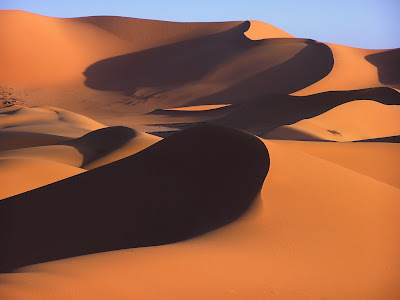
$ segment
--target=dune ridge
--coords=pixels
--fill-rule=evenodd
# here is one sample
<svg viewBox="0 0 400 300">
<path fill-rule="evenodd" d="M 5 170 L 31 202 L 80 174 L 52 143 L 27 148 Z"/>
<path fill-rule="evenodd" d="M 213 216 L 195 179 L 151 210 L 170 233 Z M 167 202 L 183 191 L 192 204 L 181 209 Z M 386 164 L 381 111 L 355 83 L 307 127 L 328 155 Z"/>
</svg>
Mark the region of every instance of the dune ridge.
<svg viewBox="0 0 400 300">
<path fill-rule="evenodd" d="M 229 287 L 246 297 L 258 297 L 260 289 L 273 298 L 317 299 L 324 295 L 329 295 L 344 299 L 350 299 L 360 296 L 367 299 L 389 298 L 397 294 L 397 282 L 396 269 L 389 268 L 390 263 L 396 257 L 399 244 L 395 245 L 398 221 L 395 210 L 398 205 L 399 189 L 383 184 L 331 163 L 287 146 L 285 142 L 265 140 L 272 163 L 258 199 L 242 218 L 228 226 L 192 240 L 157 247 L 141 248 L 103 253 L 67 259 L 20 269 L 17 273 L 0 275 L 0 279 L 7 279 L 2 286 L 5 295 L 16 296 L 30 295 L 36 298 L 56 295 L 61 297 L 74 298 L 75 290 L 63 288 L 68 274 L 68 285 L 76 286 L 81 295 L 91 298 L 107 295 L 123 297 L 129 294 L 140 298 L 147 297 L 156 298 L 161 295 L 172 297 L 193 295 L 193 289 L 200 289 L 195 299 L 210 297 L 230 298 Z M 106 267 L 111 273 L 123 274 L 117 283 L 105 284 L 96 289 L 86 286 L 92 282 L 109 282 L 108 274 L 97 271 Z M 346 206 L 337 203 L 337 199 L 347 196 L 349 192 L 356 194 Z M 304 198 L 302 202 L 297 201 L 299 195 L 317 193 L 322 201 L 315 202 L 315 197 Z M 16 284 L 29 282 L 35 291 L 15 288 Z M 139 276 L 142 280 L 140 285 L 126 284 Z M 347 268 L 351 264 L 353 272 L 343 277 L 343 269 Z M 205 281 L 210 267 L 205 261 L 213 265 L 212 277 Z M 321 276 L 335 280 L 334 286 L 326 280 L 318 281 Z M 297 171 L 311 167 L 307 177 Z M 314 189 L 316 184 L 325 185 L 326 189 Z M 293 142 L 309 145 L 311 150 L 313 142 Z M 326 143 L 322 143 L 326 150 L 330 151 Z M 355 214 L 360 223 L 354 223 Z M 246 262 L 241 263 L 245 252 Z M 352 190 L 355 184 L 361 188 Z M 133 264 L 136 268 L 125 268 Z M 148 289 L 155 284 L 158 288 Z M 231 275 L 226 280 L 226 272 Z"/>
<path fill-rule="evenodd" d="M 97 252 L 170 243 L 200 234 L 219 227 L 236 219 L 245 211 L 259 191 L 269 168 L 268 152 L 262 143 L 255 137 L 245 133 L 231 129 L 205 126 L 180 132 L 137 154 L 83 174 L 16 196 L 0 201 L 0 212 L 3 231 L 1 235 L 7 246 L 1 248 L 2 271 L 10 271 L 15 268 L 30 264 Z M 48 217 L 36 220 L 35 207 Z M 153 170 L 146 166 L 155 159 L 159 166 Z M 209 173 L 208 161 L 213 161 L 213 173 Z M 237 189 L 227 189 L 232 183 L 236 183 Z M 116 216 L 111 222 L 105 222 L 111 216 Z M 42 251 L 45 244 L 50 251 Z M 218 192 L 220 189 L 225 191 L 223 196 Z M 196 195 L 192 194 L 193 189 L 197 191 Z M 57 232 L 58 239 L 52 232 Z M 86 189 L 93 185 L 91 191 Z M 130 190 L 136 191 L 132 196 Z M 24 250 L 30 248 L 29 254 Z"/>
<path fill-rule="evenodd" d="M 249 101 L 227 116 L 217 121 L 217 123 L 246 130 L 255 134 L 262 136 L 274 129 L 283 125 L 289 125 L 305 119 L 315 117 L 339 105 L 356 100 L 374 100 L 383 104 L 392 105 L 396 105 L 400 104 L 400 93 L 393 89 L 384 87 L 374 88 L 350 91 L 332 91 L 306 96 L 278 95 L 266 95 Z"/>
<path fill-rule="evenodd" d="M 343 141 L 352 141 L 374 139 L 386 137 L 395 136 L 400 133 L 400 111 L 398 105 L 387 105 L 371 100 L 354 100 L 333 108 L 322 114 L 308 119 L 304 119 L 291 125 L 286 125 L 276 128 L 264 135 L 265 138 L 286 139 L 293 139 Z M 382 119 L 386 120 L 382 125 Z"/>
</svg>

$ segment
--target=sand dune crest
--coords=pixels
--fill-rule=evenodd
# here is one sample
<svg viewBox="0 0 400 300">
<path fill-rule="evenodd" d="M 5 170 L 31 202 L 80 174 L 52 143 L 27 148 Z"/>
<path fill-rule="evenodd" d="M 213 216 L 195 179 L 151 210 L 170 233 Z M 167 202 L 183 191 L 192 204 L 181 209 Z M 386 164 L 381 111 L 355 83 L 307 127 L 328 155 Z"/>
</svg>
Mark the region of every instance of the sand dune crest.
<svg viewBox="0 0 400 300">
<path fill-rule="evenodd" d="M 250 206 L 260 189 L 269 167 L 268 153 L 264 145 L 254 136 L 232 129 L 210 126 L 206 126 L 180 132 L 156 144 L 137 154 L 83 174 L 40 188 L 29 193 L 12 197 L 0 202 L 0 213 L 2 222 L 1 237 L 6 242 L 0 251 L 2 259 L 1 271 L 8 271 L 25 265 L 91 253 L 127 248 L 165 244 L 192 237 L 219 227 L 235 220 Z M 149 163 L 157 161 L 157 165 L 149 169 Z M 43 216 L 39 221 L 36 217 L 36 213 Z"/>
</svg>

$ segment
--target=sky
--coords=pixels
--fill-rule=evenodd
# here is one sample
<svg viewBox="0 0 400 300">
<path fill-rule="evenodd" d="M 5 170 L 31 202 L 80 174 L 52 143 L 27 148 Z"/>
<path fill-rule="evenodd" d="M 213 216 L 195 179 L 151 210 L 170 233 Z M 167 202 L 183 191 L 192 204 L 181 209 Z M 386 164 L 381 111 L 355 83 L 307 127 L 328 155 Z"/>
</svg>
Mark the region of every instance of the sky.
<svg viewBox="0 0 400 300">
<path fill-rule="evenodd" d="M 77 17 L 99 15 L 110 15 L 150 19 L 187 22 L 229 21 L 236 20 L 258 20 L 266 22 L 286 31 L 294 36 L 302 38 L 311 38 L 323 42 L 329 42 L 362 48 L 377 49 L 400 48 L 400 0 L 258 0 L 198 0 L 194 1 L 186 0 L 115 0 L 111 1 L 73 0 L 65 1 L 43 0 L 0 0 L 0 9 L 19 9 L 43 15 L 57 17 Z"/>
</svg>

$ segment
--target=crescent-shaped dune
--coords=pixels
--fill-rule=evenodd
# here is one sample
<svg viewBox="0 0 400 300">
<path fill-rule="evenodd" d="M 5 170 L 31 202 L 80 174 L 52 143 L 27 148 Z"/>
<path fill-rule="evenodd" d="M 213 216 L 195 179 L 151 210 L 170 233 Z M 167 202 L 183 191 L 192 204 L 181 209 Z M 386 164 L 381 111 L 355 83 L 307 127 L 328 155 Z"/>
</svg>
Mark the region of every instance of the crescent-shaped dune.
<svg viewBox="0 0 400 300">
<path fill-rule="evenodd" d="M 79 138 L 65 142 L 64 144 L 76 148 L 83 156 L 82 167 L 89 170 L 121 159 L 139 152 L 144 149 L 161 140 L 161 138 L 144 133 L 130 128 L 120 126 L 118 127 L 113 127 L 103 128 L 89 133 Z"/>
<path fill-rule="evenodd" d="M 21 11 L 1 10 L 0 15 L 0 224 L 0 299 L 7 299 L 313 299 L 373 300 L 400 299 L 400 222 L 398 216 L 400 205 L 400 80 L 399 49 L 376 50 L 355 48 L 296 37 L 270 24 L 258 21 L 206 22 L 172 22 L 109 16 L 54 18 Z"/>
<path fill-rule="evenodd" d="M 256 297 L 260 292 L 273 298 L 318 299 L 320 295 L 329 295 L 339 298 L 350 299 L 356 297 L 371 299 L 382 297 L 389 298 L 397 293 L 397 269 L 390 267 L 397 256 L 399 244 L 397 238 L 399 225 L 397 216 L 399 189 L 349 169 L 346 163 L 341 166 L 286 145 L 287 142 L 265 141 L 271 160 L 271 166 L 261 191 L 261 195 L 242 218 L 228 226 L 188 241 L 163 246 L 116 251 L 62 260 L 21 269 L 17 273 L 2 275 L 4 293 L 9 296 L 22 297 L 28 295 L 37 298 L 50 296 L 72 298 L 77 295 L 89 298 L 114 296 L 118 298 L 133 295 L 138 298 L 181 297 L 192 297 L 199 299 L 210 297 L 229 298 L 236 294 L 246 297 Z M 361 165 L 363 161 L 355 151 L 346 159 L 357 158 Z M 383 146 L 373 154 L 382 156 L 386 151 Z M 335 153 L 326 142 L 322 146 L 328 152 Z M 301 142 L 311 150 L 315 144 L 311 142 Z M 95 282 L 105 282 L 94 289 Z M 119 274 L 118 278 L 110 278 L 110 274 Z M 351 266 L 352 273 L 343 272 Z M 380 166 L 369 166 L 372 171 Z M 348 199 L 343 203 L 337 199 Z M 25 284 L 25 289 L 17 288 Z M 72 285 L 76 289 L 66 289 Z M 346 155 L 345 149 L 340 155 Z M 199 291 L 193 296 L 193 290 Z"/>
<path fill-rule="evenodd" d="M 21 195 L 6 199 L 0 202 L 0 213 L 3 231 L 1 235 L 6 244 L 0 251 L 2 259 L 2 272 L 26 265 L 58 259 L 110 250 L 135 247 L 151 246 L 174 242 L 195 236 L 221 226 L 236 219 L 250 206 L 260 189 L 269 167 L 268 153 L 262 142 L 253 136 L 236 130 L 216 127 L 200 127 L 175 134 L 140 153 L 97 169 Z M 148 165 L 157 160 L 157 165 L 150 169 Z M 47 216 L 38 220 L 36 214 Z M 31 249 L 29 256 L 24 249 Z M 213 161 L 212 169 L 208 164 Z M 231 184 L 238 188 L 231 189 Z M 49 251 L 42 251 L 43 246 Z M 34 212 L 36 206 L 38 211 Z"/>
</svg>

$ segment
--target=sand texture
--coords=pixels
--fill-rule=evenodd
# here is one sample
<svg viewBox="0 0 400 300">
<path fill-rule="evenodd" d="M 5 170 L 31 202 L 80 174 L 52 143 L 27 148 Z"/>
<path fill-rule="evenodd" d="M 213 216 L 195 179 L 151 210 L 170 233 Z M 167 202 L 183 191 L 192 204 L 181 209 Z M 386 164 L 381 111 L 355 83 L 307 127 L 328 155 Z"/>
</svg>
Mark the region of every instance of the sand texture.
<svg viewBox="0 0 400 300">
<path fill-rule="evenodd" d="M 367 300 L 400 299 L 400 49 L 375 50 L 355 48 L 296 37 L 269 24 L 257 20 L 207 23 L 181 23 L 109 16 L 70 18 L 52 18 L 22 11 L 2 10 L 0 14 L 0 255 L 0 299 L 263 299 L 280 300 L 363 299 Z"/>
</svg>

